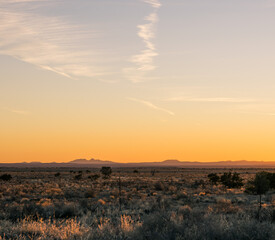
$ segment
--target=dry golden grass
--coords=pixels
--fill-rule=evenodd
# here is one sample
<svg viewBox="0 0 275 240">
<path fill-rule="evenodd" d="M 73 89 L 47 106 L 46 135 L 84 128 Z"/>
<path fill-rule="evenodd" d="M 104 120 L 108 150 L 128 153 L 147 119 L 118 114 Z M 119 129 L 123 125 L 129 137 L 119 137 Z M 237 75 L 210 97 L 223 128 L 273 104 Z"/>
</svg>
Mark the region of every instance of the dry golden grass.
<svg viewBox="0 0 275 240">
<path fill-rule="evenodd" d="M 83 169 L 81 174 L 78 169 L 75 174 L 68 169 L 51 170 L 47 172 L 41 168 L 33 172 L 27 171 L 4 171 L 14 176 L 12 180 L 0 185 L 0 206 L 2 210 L 0 214 L 0 239 L 116 239 L 198 239 L 203 235 L 207 239 L 222 239 L 238 239 L 235 235 L 231 235 L 221 228 L 224 224 L 230 229 L 236 231 L 240 237 L 242 231 L 251 231 L 256 228 L 259 237 L 254 239 L 271 239 L 258 229 L 258 225 L 272 233 L 274 229 L 275 213 L 275 194 L 271 191 L 263 197 L 263 211 L 261 223 L 257 222 L 255 215 L 258 205 L 258 197 L 244 193 L 245 188 L 235 189 L 228 189 L 221 185 L 212 185 L 208 180 L 207 175 L 212 172 L 222 173 L 228 170 L 216 169 L 157 169 L 152 177 L 151 169 L 138 169 L 139 173 L 134 173 L 132 169 L 119 169 L 119 174 L 115 168 L 111 178 L 92 180 L 89 176 L 100 173 L 98 169 L 91 169 L 91 173 Z M 246 181 L 252 178 L 257 171 L 253 169 L 236 169 Z M 119 191 L 118 175 L 121 179 L 121 191 Z M 82 175 L 81 179 L 76 180 L 75 175 Z M 55 177 L 56 171 L 60 172 L 59 176 Z M 237 227 L 237 222 L 241 227 Z"/>
</svg>

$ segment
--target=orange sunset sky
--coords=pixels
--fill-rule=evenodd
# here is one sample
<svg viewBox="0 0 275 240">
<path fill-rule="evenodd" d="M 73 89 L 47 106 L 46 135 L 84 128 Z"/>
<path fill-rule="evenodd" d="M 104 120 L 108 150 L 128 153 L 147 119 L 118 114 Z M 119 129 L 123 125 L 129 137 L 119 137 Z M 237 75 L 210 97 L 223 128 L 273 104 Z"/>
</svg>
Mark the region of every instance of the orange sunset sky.
<svg viewBox="0 0 275 240">
<path fill-rule="evenodd" d="M 274 68 L 275 56 L 275 6 L 274 1 L 238 0 L 227 1 L 213 0 L 171 0 L 167 1 L 149 0 L 78 1 L 26 0 L 2 0 L 0 4 L 0 151 L 0 162 L 66 162 L 79 158 L 109 160 L 120 162 L 162 161 L 168 159 L 177 159 L 183 161 L 203 161 L 252 160 L 275 161 L 275 72 Z"/>
</svg>

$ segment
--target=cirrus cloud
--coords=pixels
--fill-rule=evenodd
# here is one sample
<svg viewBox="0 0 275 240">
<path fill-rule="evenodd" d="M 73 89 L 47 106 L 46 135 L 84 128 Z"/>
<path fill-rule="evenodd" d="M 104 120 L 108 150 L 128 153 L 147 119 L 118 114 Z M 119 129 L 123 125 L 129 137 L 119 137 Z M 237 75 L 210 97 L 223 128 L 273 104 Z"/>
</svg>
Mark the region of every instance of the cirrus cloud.
<svg viewBox="0 0 275 240">
<path fill-rule="evenodd" d="M 70 78 L 89 77 L 104 75 L 105 71 L 97 62 L 99 53 L 95 52 L 93 48 L 89 48 L 88 42 L 95 38 L 99 32 L 89 30 L 83 26 L 71 23 L 59 16 L 49 16 L 40 13 L 41 8 L 45 7 L 45 4 L 55 5 L 62 2 L 55 1 L 33 0 L 1 0 L 0 5 L 0 54 L 7 55 L 42 68 Z"/>
<path fill-rule="evenodd" d="M 145 49 L 138 54 L 132 56 L 130 61 L 135 64 L 135 67 L 125 68 L 124 71 L 128 77 L 130 81 L 135 82 L 143 82 L 146 78 L 145 74 L 155 69 L 156 67 L 154 63 L 154 58 L 159 55 L 154 44 L 153 40 L 155 37 L 155 31 L 156 25 L 158 21 L 158 17 L 157 10 L 161 7 L 161 3 L 157 0 L 143 0 L 143 2 L 150 4 L 154 8 L 153 12 L 143 19 L 147 22 L 141 25 L 137 25 L 138 31 L 137 35 L 141 38 L 145 45 Z"/>
</svg>

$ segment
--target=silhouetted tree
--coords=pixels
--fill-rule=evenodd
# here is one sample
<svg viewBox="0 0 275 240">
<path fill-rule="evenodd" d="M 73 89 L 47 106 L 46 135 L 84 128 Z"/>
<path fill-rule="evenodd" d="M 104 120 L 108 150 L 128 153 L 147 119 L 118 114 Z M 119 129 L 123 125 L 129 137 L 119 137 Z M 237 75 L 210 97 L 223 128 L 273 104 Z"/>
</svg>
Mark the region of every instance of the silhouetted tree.
<svg viewBox="0 0 275 240">
<path fill-rule="evenodd" d="M 269 179 L 270 184 L 270 188 L 275 189 L 275 173 L 266 172 L 267 176 L 268 181 Z"/>
<path fill-rule="evenodd" d="M 268 179 L 270 176 L 268 172 L 262 171 L 263 172 L 258 172 L 253 180 L 248 182 L 248 184 L 246 188 L 246 192 L 255 194 L 259 195 L 259 204 L 258 217 L 259 219 L 260 212 L 262 205 L 262 195 L 266 193 L 270 188 L 270 180 Z"/>
</svg>

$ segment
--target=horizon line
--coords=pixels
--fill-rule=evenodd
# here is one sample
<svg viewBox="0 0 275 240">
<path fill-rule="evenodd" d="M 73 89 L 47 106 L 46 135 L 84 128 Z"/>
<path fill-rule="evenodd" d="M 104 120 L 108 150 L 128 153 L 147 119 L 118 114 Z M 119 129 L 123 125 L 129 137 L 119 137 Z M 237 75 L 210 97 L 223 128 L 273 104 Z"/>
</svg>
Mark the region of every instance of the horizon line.
<svg viewBox="0 0 275 240">
<path fill-rule="evenodd" d="M 275 165 L 275 160 L 243 160 L 245 159 L 237 160 L 228 160 L 208 161 L 194 161 L 173 159 L 169 159 L 158 161 L 144 161 L 136 162 L 138 161 L 128 162 L 124 162 L 108 160 L 94 159 L 93 158 L 89 159 L 84 159 L 78 158 L 80 159 L 76 159 L 69 161 L 63 162 L 65 161 L 60 162 L 54 161 L 45 162 L 37 161 L 32 161 L 12 162 L 1 162 L 0 160 L 0 164 L 79 164 L 83 165 L 86 163 L 78 163 L 74 161 L 87 161 L 87 164 L 92 164 L 96 165 L 98 163 L 88 163 L 93 161 L 99 161 L 98 165 L 99 164 L 106 162 L 113 164 L 137 164 L 162 163 L 169 162 L 186 163 L 192 163 L 207 164 L 224 163 L 228 162 L 235 163 L 239 162 L 258 163 L 274 163 Z"/>
</svg>

